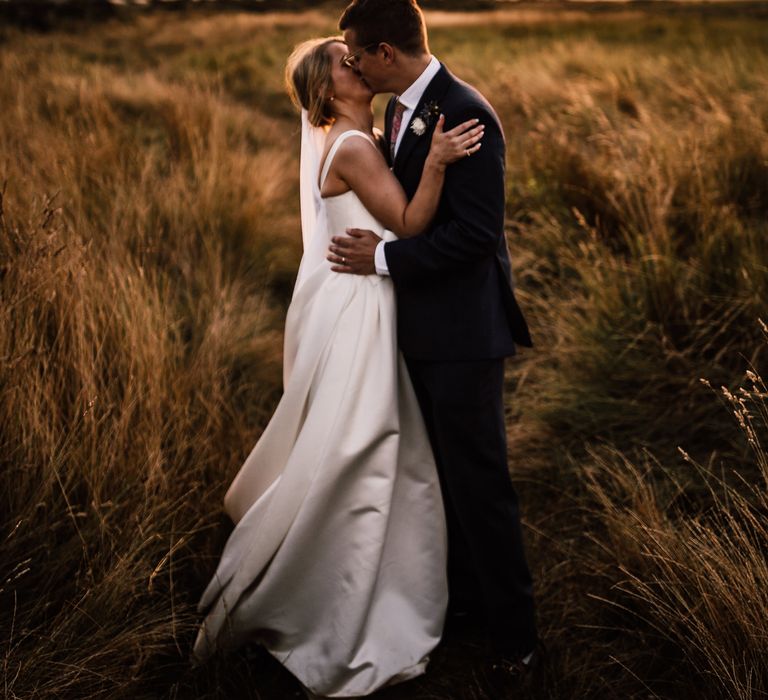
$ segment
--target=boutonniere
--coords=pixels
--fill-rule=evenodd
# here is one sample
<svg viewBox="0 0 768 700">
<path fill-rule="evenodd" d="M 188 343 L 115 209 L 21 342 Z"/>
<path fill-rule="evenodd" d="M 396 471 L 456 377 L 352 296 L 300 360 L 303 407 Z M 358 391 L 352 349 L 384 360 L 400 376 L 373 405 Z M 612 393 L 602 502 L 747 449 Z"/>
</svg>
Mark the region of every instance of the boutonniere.
<svg viewBox="0 0 768 700">
<path fill-rule="evenodd" d="M 440 108 L 437 102 L 432 101 L 424 104 L 418 115 L 411 121 L 410 126 L 411 131 L 418 136 L 423 135 L 427 129 L 440 114 Z"/>
</svg>

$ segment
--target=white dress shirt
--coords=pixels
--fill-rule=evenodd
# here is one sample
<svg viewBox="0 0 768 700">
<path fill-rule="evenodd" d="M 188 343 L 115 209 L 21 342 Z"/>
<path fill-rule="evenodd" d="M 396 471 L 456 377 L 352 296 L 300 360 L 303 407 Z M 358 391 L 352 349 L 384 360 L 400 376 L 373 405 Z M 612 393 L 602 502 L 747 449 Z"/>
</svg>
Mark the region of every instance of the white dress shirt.
<svg viewBox="0 0 768 700">
<path fill-rule="evenodd" d="M 429 63 L 420 75 L 398 98 L 399 102 L 405 106 L 402 119 L 395 146 L 395 155 L 398 150 L 415 109 L 428 85 L 440 69 L 441 65 L 437 58 L 432 55 Z M 389 275 L 384 249 L 385 240 L 377 244 L 374 256 L 375 271 L 380 275 Z"/>
</svg>

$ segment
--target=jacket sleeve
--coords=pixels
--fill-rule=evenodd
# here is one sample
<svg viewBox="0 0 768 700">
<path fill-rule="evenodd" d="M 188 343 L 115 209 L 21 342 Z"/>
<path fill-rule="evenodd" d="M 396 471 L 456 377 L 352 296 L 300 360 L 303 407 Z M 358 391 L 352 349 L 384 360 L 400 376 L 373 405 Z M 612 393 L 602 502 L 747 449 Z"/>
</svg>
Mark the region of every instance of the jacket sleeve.
<svg viewBox="0 0 768 700">
<path fill-rule="evenodd" d="M 448 209 L 448 217 L 422 235 L 386 243 L 384 250 L 389 270 L 395 284 L 422 279 L 426 277 L 447 275 L 469 263 L 494 255 L 498 249 L 500 237 L 504 235 L 505 193 L 505 143 L 499 124 L 495 116 L 479 105 L 463 112 L 446 124 L 446 130 L 470 118 L 479 118 L 486 128 L 479 151 L 448 166 L 441 206 Z"/>
</svg>

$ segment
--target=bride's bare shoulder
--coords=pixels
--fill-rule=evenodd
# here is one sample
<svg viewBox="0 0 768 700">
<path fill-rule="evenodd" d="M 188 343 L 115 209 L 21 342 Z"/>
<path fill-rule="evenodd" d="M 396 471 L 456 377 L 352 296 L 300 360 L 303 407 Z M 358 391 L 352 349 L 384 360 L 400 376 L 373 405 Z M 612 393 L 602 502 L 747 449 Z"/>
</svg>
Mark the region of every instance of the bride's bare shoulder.
<svg viewBox="0 0 768 700">
<path fill-rule="evenodd" d="M 339 169 L 352 165 L 358 166 L 361 164 L 372 165 L 382 159 L 382 155 L 380 151 L 380 146 L 376 142 L 376 148 L 372 148 L 372 144 L 370 138 L 364 138 L 362 133 L 350 134 L 358 138 L 345 138 L 344 142 L 338 147 L 334 163 L 337 164 Z"/>
</svg>

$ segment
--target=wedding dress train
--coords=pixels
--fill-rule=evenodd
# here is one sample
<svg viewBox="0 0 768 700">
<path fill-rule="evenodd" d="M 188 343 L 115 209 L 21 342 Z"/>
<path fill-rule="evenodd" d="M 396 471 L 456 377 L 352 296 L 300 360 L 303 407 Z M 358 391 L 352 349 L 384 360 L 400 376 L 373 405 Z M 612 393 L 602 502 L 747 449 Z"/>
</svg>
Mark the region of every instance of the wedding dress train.
<svg viewBox="0 0 768 700">
<path fill-rule="evenodd" d="M 247 641 L 258 641 L 316 695 L 335 697 L 359 696 L 423 673 L 442 632 L 448 597 L 446 570 L 447 534 L 438 476 L 415 394 L 396 342 L 394 292 L 390 278 L 334 273 L 324 256 L 332 236 L 352 227 L 385 232 L 352 191 L 317 202 L 320 221 L 311 240 L 305 240 L 305 255 L 286 320 L 284 394 L 267 428 L 236 476 L 225 497 L 225 510 L 236 524 L 197 609 L 206 616 L 198 632 L 192 655 L 200 663 L 218 649 L 234 648 Z M 369 137 L 351 130 L 338 136 L 323 166 L 322 183 L 338 147 L 348 136 Z"/>
</svg>

